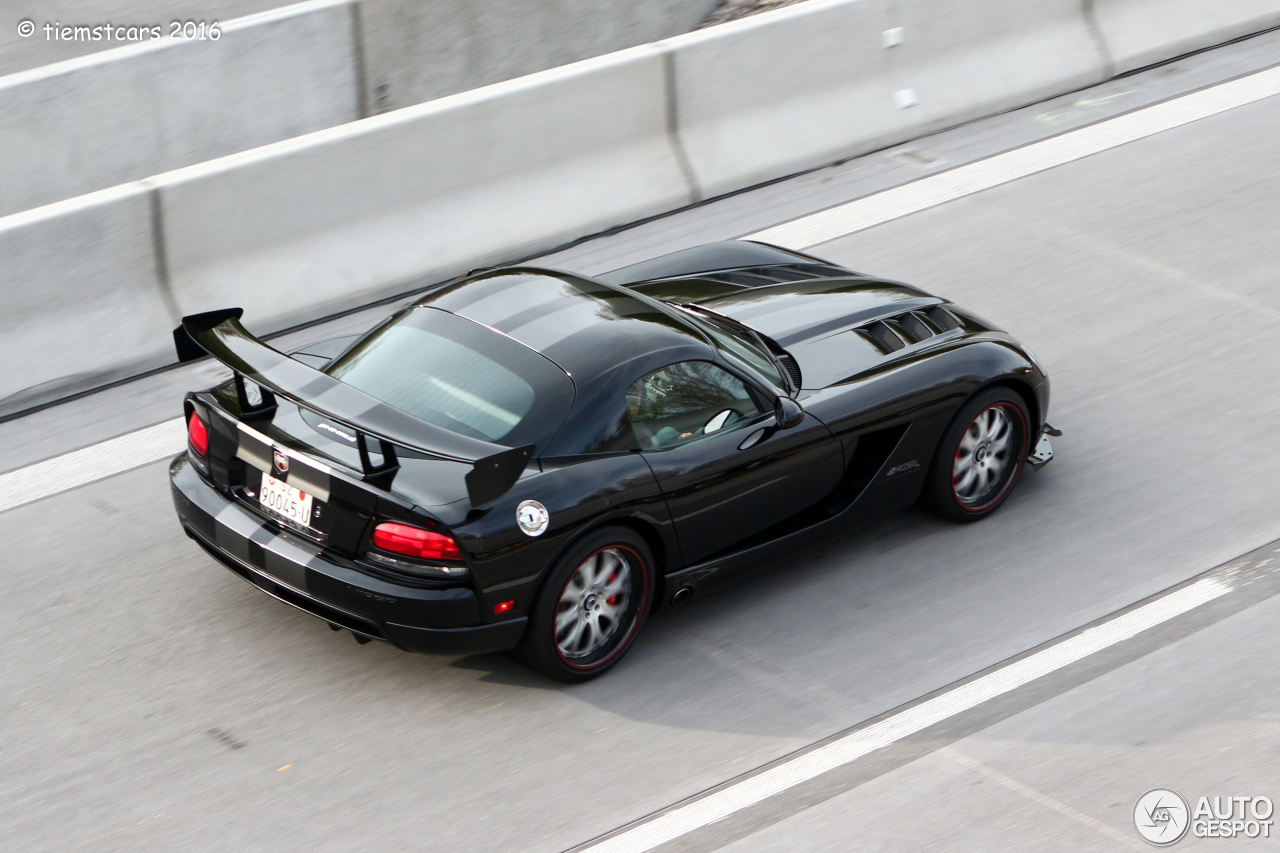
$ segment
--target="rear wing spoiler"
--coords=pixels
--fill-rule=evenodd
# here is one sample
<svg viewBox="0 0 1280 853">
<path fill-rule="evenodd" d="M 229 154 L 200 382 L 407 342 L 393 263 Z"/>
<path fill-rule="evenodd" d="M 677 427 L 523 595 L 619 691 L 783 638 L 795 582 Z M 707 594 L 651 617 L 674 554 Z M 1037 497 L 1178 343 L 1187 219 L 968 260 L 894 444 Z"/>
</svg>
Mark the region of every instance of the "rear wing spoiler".
<svg viewBox="0 0 1280 853">
<path fill-rule="evenodd" d="M 173 334 L 179 362 L 191 361 L 207 353 L 232 370 L 242 415 L 247 420 L 269 419 L 275 414 L 278 396 L 335 422 L 355 434 L 364 479 L 381 488 L 389 488 L 399 467 L 397 447 L 473 464 L 465 479 L 472 507 L 488 503 L 508 491 L 524 470 L 535 449 L 533 445 L 511 448 L 464 436 L 415 417 L 272 348 L 248 332 L 240 322 L 244 310 L 233 308 L 186 316 Z"/>
</svg>

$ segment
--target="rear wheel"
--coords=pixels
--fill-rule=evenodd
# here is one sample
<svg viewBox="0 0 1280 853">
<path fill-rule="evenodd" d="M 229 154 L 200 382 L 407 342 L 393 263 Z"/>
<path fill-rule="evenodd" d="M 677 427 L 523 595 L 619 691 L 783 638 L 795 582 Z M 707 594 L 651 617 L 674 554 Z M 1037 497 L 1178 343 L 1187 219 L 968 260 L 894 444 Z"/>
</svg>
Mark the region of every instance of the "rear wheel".
<svg viewBox="0 0 1280 853">
<path fill-rule="evenodd" d="M 979 393 L 965 404 L 948 427 L 937 448 L 926 486 L 925 497 L 932 508 L 944 517 L 963 522 L 980 520 L 995 511 L 1009 496 L 1021 472 L 1028 454 L 1030 419 L 1023 399 L 1010 388 L 997 387 Z"/>
<path fill-rule="evenodd" d="M 516 654 L 533 668 L 554 679 L 569 682 L 586 681 L 607 671 L 625 654 L 637 634 L 653 595 L 653 561 L 648 547 L 641 536 L 625 527 L 606 527 L 589 534 L 566 551 L 549 574 L 531 612 L 529 625 Z"/>
</svg>

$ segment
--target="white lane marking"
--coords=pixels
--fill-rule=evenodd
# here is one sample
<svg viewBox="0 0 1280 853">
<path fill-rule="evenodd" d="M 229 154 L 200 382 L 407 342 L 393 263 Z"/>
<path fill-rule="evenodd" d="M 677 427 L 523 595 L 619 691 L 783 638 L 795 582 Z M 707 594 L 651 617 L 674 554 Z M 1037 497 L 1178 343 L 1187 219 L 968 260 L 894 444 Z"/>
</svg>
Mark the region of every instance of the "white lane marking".
<svg viewBox="0 0 1280 853">
<path fill-rule="evenodd" d="M 751 234 L 744 238 L 800 249 L 807 248 L 1040 172 L 1272 96 L 1280 93 L 1280 70 L 1279 66 L 1104 121 L 813 214 Z"/>
<path fill-rule="evenodd" d="M 184 418 L 168 421 L 0 475 L 0 512 L 108 477 L 178 453 L 186 444 Z"/>
<path fill-rule="evenodd" d="M 584 848 L 582 853 L 643 853 L 708 825 L 901 740 L 1154 627 L 1233 590 L 1230 584 L 1211 576 L 1052 645 L 863 728 L 683 806 L 672 809 L 651 820 Z"/>
<path fill-rule="evenodd" d="M 1093 154 L 1280 93 L 1280 70 L 1278 66 L 1065 134 L 785 223 L 744 237 L 802 249 Z M 182 449 L 180 439 L 167 444 L 160 439 L 165 423 L 0 476 L 0 512 L 90 482 L 142 465 Z M 181 424 L 181 418 L 168 424 Z"/>
</svg>

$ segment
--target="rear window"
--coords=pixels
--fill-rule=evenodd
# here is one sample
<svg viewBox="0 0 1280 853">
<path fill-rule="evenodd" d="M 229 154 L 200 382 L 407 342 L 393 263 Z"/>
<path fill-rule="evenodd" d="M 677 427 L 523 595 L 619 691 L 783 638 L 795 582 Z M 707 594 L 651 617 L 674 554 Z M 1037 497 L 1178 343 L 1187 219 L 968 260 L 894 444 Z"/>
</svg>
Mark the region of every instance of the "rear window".
<svg viewBox="0 0 1280 853">
<path fill-rule="evenodd" d="M 460 434 L 512 447 L 535 443 L 540 450 L 559 427 L 573 399 L 574 386 L 567 374 L 548 359 L 497 331 L 442 310 L 420 306 L 403 311 L 359 341 L 324 370 L 327 374 L 415 417 Z"/>
</svg>

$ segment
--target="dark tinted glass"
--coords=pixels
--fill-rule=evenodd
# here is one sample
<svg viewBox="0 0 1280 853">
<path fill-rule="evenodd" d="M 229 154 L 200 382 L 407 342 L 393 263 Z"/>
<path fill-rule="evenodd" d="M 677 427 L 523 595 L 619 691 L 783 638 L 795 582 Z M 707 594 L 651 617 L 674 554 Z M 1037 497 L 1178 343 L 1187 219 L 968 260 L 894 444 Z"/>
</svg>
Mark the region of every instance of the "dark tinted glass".
<svg viewBox="0 0 1280 853">
<path fill-rule="evenodd" d="M 766 354 L 758 343 L 732 324 L 707 315 L 690 311 L 691 315 L 708 334 L 719 349 L 756 371 L 779 388 L 787 388 L 786 383 L 776 363 Z"/>
<path fill-rule="evenodd" d="M 573 383 L 565 372 L 544 357 L 504 335 L 466 319 L 435 308 L 419 307 L 401 312 L 334 361 L 324 372 L 418 418 L 466 436 L 514 447 L 526 444 L 545 445 L 562 422 L 574 397 Z"/>
<path fill-rule="evenodd" d="M 646 450 L 673 446 L 732 428 L 734 424 L 760 415 L 760 409 L 742 381 L 716 365 L 701 360 L 674 364 L 647 375 L 632 384 L 627 392 L 627 412 L 639 447 Z"/>
</svg>

